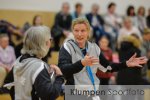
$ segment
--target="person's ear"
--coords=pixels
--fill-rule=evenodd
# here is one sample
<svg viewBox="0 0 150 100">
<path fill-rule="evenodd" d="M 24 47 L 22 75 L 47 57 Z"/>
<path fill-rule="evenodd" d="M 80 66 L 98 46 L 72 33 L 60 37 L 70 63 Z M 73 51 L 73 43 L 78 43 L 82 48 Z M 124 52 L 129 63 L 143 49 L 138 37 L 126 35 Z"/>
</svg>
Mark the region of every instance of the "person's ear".
<svg viewBox="0 0 150 100">
<path fill-rule="evenodd" d="M 46 40 L 46 46 L 50 47 L 51 45 L 51 43 L 49 39 L 47 42 Z"/>
</svg>

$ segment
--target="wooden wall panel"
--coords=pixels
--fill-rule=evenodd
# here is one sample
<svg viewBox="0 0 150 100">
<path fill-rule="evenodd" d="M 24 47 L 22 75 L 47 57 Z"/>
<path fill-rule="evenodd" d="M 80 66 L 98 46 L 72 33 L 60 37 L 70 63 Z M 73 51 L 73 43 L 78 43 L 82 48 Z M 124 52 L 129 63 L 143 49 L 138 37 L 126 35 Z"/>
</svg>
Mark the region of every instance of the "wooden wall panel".
<svg viewBox="0 0 150 100">
<path fill-rule="evenodd" d="M 55 14 L 54 12 L 49 12 L 35 11 L 29 11 L 15 10 L 0 10 L 0 20 L 3 19 L 4 19 L 12 23 L 17 26 L 21 27 L 23 26 L 25 22 L 30 22 L 28 23 L 32 24 L 33 17 L 36 15 L 40 15 L 41 16 L 43 20 L 43 24 L 50 27 L 53 25 Z"/>
</svg>

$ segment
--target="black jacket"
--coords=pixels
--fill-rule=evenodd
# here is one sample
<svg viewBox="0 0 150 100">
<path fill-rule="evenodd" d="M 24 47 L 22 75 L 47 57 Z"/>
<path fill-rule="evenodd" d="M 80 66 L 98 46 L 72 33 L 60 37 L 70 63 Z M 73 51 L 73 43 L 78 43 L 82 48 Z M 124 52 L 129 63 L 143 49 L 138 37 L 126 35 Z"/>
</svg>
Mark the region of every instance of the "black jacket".
<svg viewBox="0 0 150 100">
<path fill-rule="evenodd" d="M 103 18 L 99 15 L 97 14 L 96 16 L 100 25 L 103 26 L 105 22 L 104 22 Z M 86 17 L 91 25 L 92 25 L 92 19 L 94 15 L 91 13 L 90 13 L 86 15 Z"/>
<path fill-rule="evenodd" d="M 62 35 L 62 34 L 64 30 L 70 30 L 71 29 L 72 17 L 70 14 L 66 15 L 64 15 L 60 12 L 56 14 L 55 19 L 54 26 L 53 24 L 52 31 L 52 35 L 55 37 Z"/>
<path fill-rule="evenodd" d="M 150 29 L 150 15 L 148 17 L 147 15 L 146 22 L 147 20 L 147 25 Z"/>
<path fill-rule="evenodd" d="M 140 85 L 144 84 L 143 82 L 145 81 L 142 79 L 142 75 L 141 70 L 143 68 L 137 67 L 135 68 L 127 68 L 118 72 L 117 79 L 117 83 L 120 85 Z M 129 59 L 130 57 L 134 55 L 134 53 L 137 53 L 137 57 L 140 57 L 141 53 L 139 49 L 136 47 L 130 42 L 122 42 L 121 45 L 121 47 L 119 51 L 119 57 L 120 61 L 125 61 Z"/>
</svg>

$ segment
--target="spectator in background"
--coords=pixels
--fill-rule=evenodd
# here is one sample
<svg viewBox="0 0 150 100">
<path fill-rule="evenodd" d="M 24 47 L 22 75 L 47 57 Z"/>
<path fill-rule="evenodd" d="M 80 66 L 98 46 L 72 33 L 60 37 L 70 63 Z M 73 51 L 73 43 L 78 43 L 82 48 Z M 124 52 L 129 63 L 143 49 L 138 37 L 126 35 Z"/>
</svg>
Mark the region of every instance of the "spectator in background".
<svg viewBox="0 0 150 100">
<path fill-rule="evenodd" d="M 146 19 L 148 28 L 150 28 L 150 9 L 149 7 L 148 14 L 148 15 Z"/>
<path fill-rule="evenodd" d="M 93 4 L 92 7 L 91 12 L 86 15 L 86 17 L 88 20 L 93 30 L 93 36 L 97 44 L 98 44 L 98 42 L 99 38 L 103 35 L 106 35 L 107 34 L 104 29 L 104 25 L 105 23 L 101 15 L 98 14 L 99 10 L 99 6 L 97 4 Z"/>
<path fill-rule="evenodd" d="M 0 62 L 1 66 L 5 67 L 8 71 L 8 73 L 11 69 L 13 64 L 16 59 L 14 49 L 12 46 L 9 46 L 9 39 L 8 35 L 4 34 L 1 34 L 0 37 Z"/>
<path fill-rule="evenodd" d="M 23 27 L 22 29 L 24 33 L 32 26 L 36 26 L 43 25 L 42 18 L 40 15 L 35 15 L 32 22 L 32 25 L 29 24 L 29 22 L 26 22 Z M 20 55 L 19 54 L 19 56 L 20 56 Z"/>
<path fill-rule="evenodd" d="M 68 3 L 66 1 L 64 4 L 63 2 L 62 9 L 59 13 L 56 14 L 55 19 L 54 26 L 53 24 L 52 31 L 52 35 L 54 39 L 54 47 L 55 45 L 54 49 L 57 51 L 61 48 L 59 46 L 60 42 L 60 38 L 64 36 L 64 35 L 68 35 L 70 32 L 71 25 L 72 19 L 72 17 L 69 12 L 70 8 Z"/>
<path fill-rule="evenodd" d="M 85 17 L 82 13 L 83 5 L 81 3 L 77 3 L 75 6 L 75 11 L 72 15 L 72 19 L 74 19 L 80 17 Z"/>
<path fill-rule="evenodd" d="M 122 43 L 121 41 L 121 46 L 119 52 L 119 56 L 120 62 L 126 61 L 126 60 L 130 58 L 130 56 L 134 54 L 135 53 L 136 53 L 138 58 L 139 57 L 141 56 L 140 45 L 141 47 L 141 42 L 138 36 L 136 35 L 138 34 L 132 34 L 132 35 L 124 37 Z M 117 84 L 122 85 L 143 85 L 148 84 L 146 85 L 150 84 L 150 83 L 146 81 L 146 80 L 142 78 L 142 74 L 141 72 L 142 68 L 141 67 L 138 67 L 134 68 L 126 68 L 125 70 L 121 70 L 118 72 L 117 79 Z"/>
<path fill-rule="evenodd" d="M 43 24 L 42 19 L 40 15 L 35 15 L 37 16 L 34 16 L 32 25 L 35 26 L 39 26 Z"/>
<path fill-rule="evenodd" d="M 15 60 L 16 60 L 14 49 L 12 46 L 9 46 L 9 38 L 7 34 L 0 34 L 0 73 L 3 73 L 3 75 L 0 75 L 0 88 L 3 84 L 3 82 L 7 74 L 7 71 L 8 73 L 11 69 Z"/>
<path fill-rule="evenodd" d="M 145 28 L 147 29 L 144 29 L 143 35 L 143 39 L 142 52 L 144 56 L 145 54 L 148 58 L 149 60 L 150 58 L 150 29 L 149 28 Z M 150 69 L 150 66 L 147 67 Z"/>
<path fill-rule="evenodd" d="M 126 15 L 131 18 L 132 24 L 135 25 L 135 24 L 134 21 L 135 23 L 135 18 L 136 14 L 135 13 L 135 9 L 133 5 L 130 5 L 127 9 Z"/>
<path fill-rule="evenodd" d="M 138 10 L 137 15 L 135 19 L 135 23 L 136 27 L 138 27 L 142 34 L 145 28 L 147 28 L 145 14 L 145 8 L 142 6 L 138 8 Z"/>
<path fill-rule="evenodd" d="M 112 4 L 111 2 L 108 6 L 108 12 L 105 16 L 104 18 L 106 25 L 106 30 L 109 34 L 110 32 L 110 34 L 112 41 L 111 41 L 113 45 L 112 44 L 112 48 L 114 51 L 116 47 L 117 46 L 113 44 L 116 44 L 116 40 L 118 36 L 118 32 L 120 28 L 122 22 L 122 18 L 118 16 L 115 12 L 116 8 L 116 4 L 112 2 Z"/>
<path fill-rule="evenodd" d="M 142 37 L 140 31 L 139 32 L 138 28 L 134 27 L 133 25 L 130 17 L 126 17 L 125 19 L 124 17 L 123 26 L 119 31 L 118 40 L 118 47 L 120 47 L 120 44 L 122 40 L 125 36 L 132 35 L 130 34 L 135 33 L 140 39 L 142 42 Z"/>
<path fill-rule="evenodd" d="M 105 58 L 109 61 L 112 62 L 113 61 L 112 58 L 112 51 L 109 47 L 109 37 L 105 35 L 103 35 L 99 40 L 99 42 L 98 43 L 102 53 L 103 53 Z M 111 76 L 114 74 L 107 72 L 105 73 L 100 70 L 98 70 L 96 74 L 100 81 L 100 85 L 108 85 L 109 83 L 110 78 L 114 76 Z"/>
<path fill-rule="evenodd" d="M 18 27 L 17 27 L 11 23 L 5 20 L 0 20 L 0 34 L 3 33 L 8 34 L 9 38 L 9 43 L 10 45 L 15 47 L 16 46 L 12 37 L 13 36 L 17 36 L 17 39 L 23 36 L 23 34 L 22 30 Z"/>
</svg>

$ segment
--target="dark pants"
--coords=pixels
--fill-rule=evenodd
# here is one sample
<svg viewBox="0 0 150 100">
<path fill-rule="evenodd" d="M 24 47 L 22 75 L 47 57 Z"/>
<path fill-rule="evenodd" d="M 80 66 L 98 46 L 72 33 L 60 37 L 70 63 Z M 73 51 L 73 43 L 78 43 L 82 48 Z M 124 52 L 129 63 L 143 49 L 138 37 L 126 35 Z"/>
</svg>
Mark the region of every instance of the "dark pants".
<svg viewBox="0 0 150 100">
<path fill-rule="evenodd" d="M 109 78 L 99 78 L 100 82 L 100 85 L 109 85 Z"/>
</svg>

